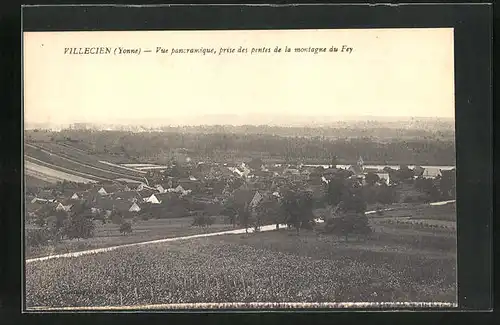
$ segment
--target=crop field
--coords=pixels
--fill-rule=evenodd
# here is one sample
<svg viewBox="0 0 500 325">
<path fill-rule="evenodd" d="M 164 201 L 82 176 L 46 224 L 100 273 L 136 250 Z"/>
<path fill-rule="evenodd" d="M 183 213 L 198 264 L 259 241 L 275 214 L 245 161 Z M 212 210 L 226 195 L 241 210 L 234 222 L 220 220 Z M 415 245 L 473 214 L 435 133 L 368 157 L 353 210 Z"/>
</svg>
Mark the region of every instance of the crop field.
<svg viewBox="0 0 500 325">
<path fill-rule="evenodd" d="M 45 306 L 113 306 L 141 304 L 224 302 L 385 302 L 389 301 L 408 302 L 456 302 L 456 238 L 453 232 L 437 234 L 431 229 L 424 231 L 405 233 L 376 231 L 367 239 L 346 241 L 337 237 L 322 235 L 314 231 L 304 231 L 298 236 L 292 231 L 282 230 L 243 235 L 230 235 L 193 239 L 145 246 L 124 248 L 109 252 L 72 258 L 62 258 L 26 264 L 26 299 L 28 307 Z"/>
<path fill-rule="evenodd" d="M 32 161 L 26 160 L 25 163 L 25 173 L 30 176 L 40 179 L 47 182 L 54 183 L 65 180 L 75 182 L 86 183 L 95 181 L 92 179 L 83 177 L 75 175 L 56 169 L 52 168 L 39 164 L 33 163 Z"/>
<path fill-rule="evenodd" d="M 161 219 L 139 220 L 141 219 L 131 220 L 133 232 L 128 235 L 122 235 L 119 231 L 119 225 L 111 223 L 102 224 L 100 221 L 95 221 L 95 235 L 93 238 L 77 240 L 64 240 L 60 243 L 54 245 L 39 247 L 26 247 L 25 255 L 27 259 L 51 255 L 54 254 L 60 254 L 92 249 L 108 247 L 161 239 L 174 237 L 194 235 L 202 233 L 207 233 L 216 232 L 233 229 L 233 227 L 223 223 L 223 217 L 216 218 L 214 224 L 207 229 L 202 229 L 191 226 L 193 219 L 190 217 L 183 218 Z"/>
<path fill-rule="evenodd" d="M 61 156 L 62 157 L 74 160 L 84 164 L 87 164 L 93 167 L 109 171 L 110 172 L 117 173 L 117 176 L 127 176 L 140 177 L 142 174 L 139 172 L 132 169 L 128 170 L 115 166 L 108 164 L 104 164 L 99 161 L 96 156 L 83 151 L 66 144 L 53 142 L 46 143 L 41 143 L 36 145 L 46 150 Z"/>
<path fill-rule="evenodd" d="M 25 145 L 25 154 L 30 157 L 61 167 L 99 177 L 109 179 L 113 179 L 123 177 L 135 179 L 139 179 L 138 173 L 124 170 L 120 170 L 120 172 L 109 170 L 117 168 L 105 164 L 101 164 L 97 162 L 89 163 L 87 157 L 86 161 L 73 158 L 65 154 L 58 153 L 54 153 L 48 148 L 44 148 L 49 144 L 45 144 L 45 147 L 41 150 L 30 145 Z M 96 164 L 100 164 L 99 167 L 95 166 Z"/>
</svg>

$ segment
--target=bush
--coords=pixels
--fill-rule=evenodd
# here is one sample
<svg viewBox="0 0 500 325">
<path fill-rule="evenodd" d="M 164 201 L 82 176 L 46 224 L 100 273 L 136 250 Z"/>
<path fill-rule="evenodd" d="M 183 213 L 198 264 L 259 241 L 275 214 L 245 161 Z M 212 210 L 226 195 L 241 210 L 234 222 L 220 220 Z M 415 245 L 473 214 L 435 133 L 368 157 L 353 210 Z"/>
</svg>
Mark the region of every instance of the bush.
<svg viewBox="0 0 500 325">
<path fill-rule="evenodd" d="M 132 226 L 130 222 L 123 222 L 121 225 L 119 230 L 121 234 L 128 234 L 132 233 Z"/>
<path fill-rule="evenodd" d="M 39 229 L 31 229 L 26 231 L 25 236 L 25 242 L 27 247 L 37 247 L 41 246 L 49 244 L 48 243 L 50 238 L 50 234 L 47 228 L 41 228 Z"/>
<path fill-rule="evenodd" d="M 194 217 L 193 220 L 192 226 L 196 226 L 204 228 L 208 227 L 214 223 L 214 218 L 212 217 L 201 214 Z"/>
<path fill-rule="evenodd" d="M 369 225 L 367 217 L 363 214 L 348 214 L 336 218 L 332 218 L 328 220 L 325 226 L 325 232 L 328 233 L 345 236 L 347 242 L 349 235 L 353 234 L 358 235 L 366 235 L 371 234 L 372 230 Z"/>
<path fill-rule="evenodd" d="M 301 227 L 301 229 L 312 230 L 314 229 L 315 224 L 316 224 L 314 220 L 309 220 L 311 221 L 302 222 Z"/>
<path fill-rule="evenodd" d="M 70 218 L 65 224 L 63 229 L 63 233 L 67 238 L 72 239 L 76 238 L 78 239 L 82 238 L 86 239 L 94 236 L 95 225 L 92 219 L 88 217 L 81 215 L 75 215 Z"/>
</svg>

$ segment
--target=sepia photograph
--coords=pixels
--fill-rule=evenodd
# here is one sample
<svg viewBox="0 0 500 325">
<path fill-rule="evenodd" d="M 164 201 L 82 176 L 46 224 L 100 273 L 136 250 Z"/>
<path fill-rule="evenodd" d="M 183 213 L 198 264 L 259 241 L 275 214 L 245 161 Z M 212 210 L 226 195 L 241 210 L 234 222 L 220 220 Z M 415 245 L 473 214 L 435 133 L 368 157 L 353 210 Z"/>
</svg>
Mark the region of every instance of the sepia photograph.
<svg viewBox="0 0 500 325">
<path fill-rule="evenodd" d="M 23 32 L 24 210 L 24 303 L 27 311 L 73 310 L 139 310 L 285 308 L 457 307 L 457 249 L 454 28 L 372 29 L 77 31 Z"/>
</svg>

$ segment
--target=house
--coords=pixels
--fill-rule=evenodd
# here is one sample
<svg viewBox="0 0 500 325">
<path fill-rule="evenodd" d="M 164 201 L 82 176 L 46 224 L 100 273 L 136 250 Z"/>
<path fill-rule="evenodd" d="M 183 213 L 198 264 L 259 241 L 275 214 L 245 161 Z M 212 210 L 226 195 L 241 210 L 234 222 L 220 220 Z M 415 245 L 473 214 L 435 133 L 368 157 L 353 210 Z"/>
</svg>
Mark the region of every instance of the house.
<svg viewBox="0 0 500 325">
<path fill-rule="evenodd" d="M 74 193 L 71 197 L 72 200 L 79 200 L 80 198 L 81 197 L 77 194 L 79 193 Z"/>
<path fill-rule="evenodd" d="M 141 210 L 141 208 L 137 205 L 138 204 L 134 202 L 131 207 L 130 207 L 128 211 L 131 212 L 140 212 Z"/>
<path fill-rule="evenodd" d="M 57 201 L 54 199 L 45 199 L 36 197 L 31 200 L 31 203 L 53 203 Z"/>
<path fill-rule="evenodd" d="M 234 173 L 240 177 L 244 177 L 244 172 L 235 167 L 229 167 L 229 171 L 230 170 Z"/>
<path fill-rule="evenodd" d="M 422 176 L 424 178 L 431 178 L 433 179 L 442 176 L 441 169 L 437 168 L 425 168 L 423 173 Z"/>
<path fill-rule="evenodd" d="M 358 160 L 356 164 L 357 165 L 353 165 L 349 166 L 348 170 L 352 172 L 355 175 L 360 175 L 364 173 L 364 162 L 361 156 Z"/>
<path fill-rule="evenodd" d="M 423 167 L 419 166 L 415 166 L 413 169 L 414 175 L 416 177 L 422 177 L 423 174 L 425 169 Z"/>
<path fill-rule="evenodd" d="M 99 194 L 103 196 L 106 195 L 108 195 L 108 193 L 104 187 L 102 187 L 96 192 Z"/>
<path fill-rule="evenodd" d="M 62 203 L 58 203 L 55 209 L 56 211 L 60 211 L 69 212 L 71 209 L 72 205 L 63 205 Z"/>
<path fill-rule="evenodd" d="M 252 210 L 264 199 L 264 196 L 258 191 L 252 189 L 246 188 L 240 188 L 233 193 L 233 198 L 236 204 L 240 204 L 238 205 L 244 206 Z"/>
<path fill-rule="evenodd" d="M 390 178 L 389 173 L 376 173 L 376 174 L 379 178 L 381 183 L 385 183 L 387 185 L 391 184 L 390 183 Z"/>
<path fill-rule="evenodd" d="M 165 191 L 165 190 L 162 185 L 156 185 L 155 187 L 158 192 L 160 193 L 164 193 Z"/>
<path fill-rule="evenodd" d="M 96 207 L 98 211 L 105 212 L 108 217 L 110 215 L 112 211 L 127 212 L 133 207 L 136 209 L 134 206 L 135 205 L 139 206 L 135 202 L 133 203 L 122 200 L 114 200 L 107 198 L 99 200 L 99 201 Z"/>
<path fill-rule="evenodd" d="M 249 204 L 250 207 L 256 207 L 263 199 L 264 198 L 262 194 L 258 191 L 256 191 L 252 199 Z"/>
<path fill-rule="evenodd" d="M 362 166 L 356 165 L 352 165 L 347 169 L 355 175 L 362 175 L 364 171 L 364 168 Z"/>
<path fill-rule="evenodd" d="M 52 203 L 57 201 L 53 192 L 51 191 L 45 190 L 41 190 L 43 191 L 38 192 L 35 196 L 31 201 L 31 203 L 39 202 L 40 203 Z"/>
<path fill-rule="evenodd" d="M 143 190 L 139 191 L 138 192 L 139 196 L 143 198 L 149 197 L 153 194 L 155 194 L 159 192 L 155 189 L 149 188 L 144 188 Z"/>
<path fill-rule="evenodd" d="M 120 200 L 125 200 L 131 202 L 137 202 L 141 199 L 141 195 L 138 192 L 134 191 L 123 191 L 125 192 L 120 192 L 114 193 L 112 197 L 115 199 Z"/>
<path fill-rule="evenodd" d="M 151 190 L 155 191 L 156 189 L 147 185 L 143 183 L 140 183 L 135 190 L 138 191 Z"/>
<path fill-rule="evenodd" d="M 153 204 L 159 204 L 162 202 L 154 195 L 156 194 L 152 194 L 150 197 L 146 198 L 144 198 L 144 202 L 150 203 Z"/>
</svg>

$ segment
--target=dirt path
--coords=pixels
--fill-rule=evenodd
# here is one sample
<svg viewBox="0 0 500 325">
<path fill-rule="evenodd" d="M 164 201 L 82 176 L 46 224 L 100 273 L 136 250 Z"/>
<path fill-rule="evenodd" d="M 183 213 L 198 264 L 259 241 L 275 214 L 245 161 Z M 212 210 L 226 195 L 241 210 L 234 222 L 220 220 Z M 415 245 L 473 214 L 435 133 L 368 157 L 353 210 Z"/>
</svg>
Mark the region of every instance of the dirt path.
<svg viewBox="0 0 500 325">
<path fill-rule="evenodd" d="M 26 263 L 30 263 L 38 261 L 42 261 L 56 258 L 60 258 L 77 257 L 85 255 L 94 254 L 112 251 L 121 248 L 163 243 L 175 241 L 185 240 L 197 238 L 209 237 L 222 235 L 237 234 L 243 234 L 247 232 L 245 229 L 234 229 L 236 230 L 231 230 L 211 233 L 207 233 L 194 235 L 175 237 L 157 240 L 148 241 L 128 244 L 121 245 L 95 249 L 76 252 L 61 254 L 29 259 L 26 260 Z M 277 225 L 273 224 L 273 225 L 262 226 L 260 229 L 261 232 L 275 230 Z M 251 228 L 248 228 L 248 233 L 253 233 L 255 229 Z M 323 221 L 318 220 L 319 223 Z"/>
</svg>

